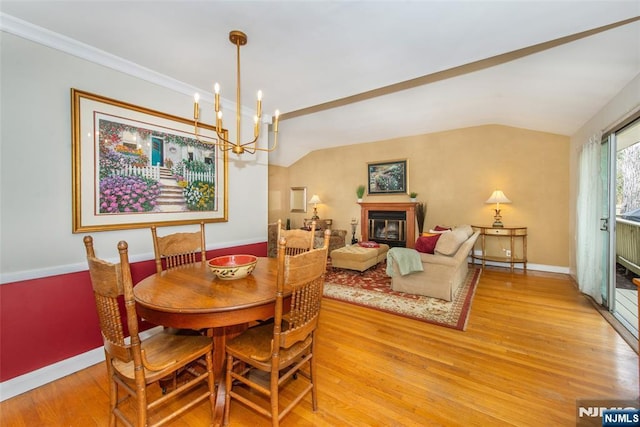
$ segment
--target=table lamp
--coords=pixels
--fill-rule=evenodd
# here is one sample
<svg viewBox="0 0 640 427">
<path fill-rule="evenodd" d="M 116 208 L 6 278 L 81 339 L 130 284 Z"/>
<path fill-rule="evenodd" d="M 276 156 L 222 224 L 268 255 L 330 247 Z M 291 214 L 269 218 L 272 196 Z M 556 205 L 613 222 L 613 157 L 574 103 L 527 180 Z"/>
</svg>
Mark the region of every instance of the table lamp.
<svg viewBox="0 0 640 427">
<path fill-rule="evenodd" d="M 352 237 L 351 244 L 355 244 L 358 243 L 358 239 L 355 238 L 356 229 L 358 222 L 356 218 L 352 218 L 351 223 Z"/>
<path fill-rule="evenodd" d="M 314 220 L 318 220 L 319 218 L 317 211 L 317 204 L 318 204 L 322 203 L 321 198 L 320 200 L 319 196 L 314 194 L 308 203 L 313 205 L 313 215 L 311 219 Z"/>
<path fill-rule="evenodd" d="M 501 221 L 500 207 L 500 203 L 511 203 L 511 200 L 508 199 L 502 190 L 495 190 L 491 195 L 489 199 L 487 199 L 485 203 L 489 204 L 490 203 L 496 203 L 494 219 L 493 227 L 503 227 L 503 223 Z"/>
</svg>

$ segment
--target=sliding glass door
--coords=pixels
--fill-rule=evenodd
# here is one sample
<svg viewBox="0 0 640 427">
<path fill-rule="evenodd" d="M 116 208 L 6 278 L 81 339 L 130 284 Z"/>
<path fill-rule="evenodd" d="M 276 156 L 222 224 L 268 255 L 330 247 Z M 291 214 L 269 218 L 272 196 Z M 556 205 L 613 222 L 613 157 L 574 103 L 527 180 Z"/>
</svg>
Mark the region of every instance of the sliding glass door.
<svg viewBox="0 0 640 427">
<path fill-rule="evenodd" d="M 603 299 L 612 313 L 634 336 L 638 337 L 638 321 L 637 288 L 632 282 L 633 277 L 640 277 L 640 118 L 605 136 L 601 149 L 602 158 L 601 173 L 607 177 L 603 182 L 602 212 L 601 229 L 606 235 L 603 257 L 607 262 L 603 263 L 606 267 L 603 276 Z"/>
</svg>

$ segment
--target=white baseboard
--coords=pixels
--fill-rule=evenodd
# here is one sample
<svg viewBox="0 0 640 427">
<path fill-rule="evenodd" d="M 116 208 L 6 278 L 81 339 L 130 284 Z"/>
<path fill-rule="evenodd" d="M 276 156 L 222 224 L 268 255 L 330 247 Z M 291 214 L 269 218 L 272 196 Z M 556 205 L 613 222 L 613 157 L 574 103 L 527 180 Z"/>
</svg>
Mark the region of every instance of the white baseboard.
<svg viewBox="0 0 640 427">
<path fill-rule="evenodd" d="M 534 264 L 527 262 L 527 270 L 541 271 L 546 272 L 564 274 L 570 274 L 570 269 L 569 267 L 538 264 Z M 491 266 L 504 267 L 510 267 L 509 263 L 503 262 L 498 262 L 486 261 L 485 265 Z M 473 260 L 469 256 L 468 261 L 476 265 L 480 265 L 483 263 L 478 259 Z M 514 267 L 517 269 L 523 269 L 523 263 L 516 263 Z M 479 256 L 481 255 L 481 251 L 475 250 L 474 254 Z"/>
<path fill-rule="evenodd" d="M 79 371 L 88 367 L 104 361 L 104 351 L 102 346 L 84 353 L 39 369 L 4 382 L 0 383 L 0 401 L 3 401 L 61 378 Z M 140 333 L 140 338 L 144 339 L 162 330 L 162 326 L 158 326 Z"/>
</svg>

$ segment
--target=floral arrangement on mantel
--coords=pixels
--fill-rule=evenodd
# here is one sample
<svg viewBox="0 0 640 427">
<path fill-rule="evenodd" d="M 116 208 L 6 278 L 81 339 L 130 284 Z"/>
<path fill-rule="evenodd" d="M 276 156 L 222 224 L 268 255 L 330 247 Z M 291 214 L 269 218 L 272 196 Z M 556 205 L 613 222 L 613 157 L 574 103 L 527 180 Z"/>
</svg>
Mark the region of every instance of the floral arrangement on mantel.
<svg viewBox="0 0 640 427">
<path fill-rule="evenodd" d="M 364 195 L 366 189 L 365 185 L 359 185 L 356 190 L 357 198 L 360 202 L 361 201 Z"/>
</svg>

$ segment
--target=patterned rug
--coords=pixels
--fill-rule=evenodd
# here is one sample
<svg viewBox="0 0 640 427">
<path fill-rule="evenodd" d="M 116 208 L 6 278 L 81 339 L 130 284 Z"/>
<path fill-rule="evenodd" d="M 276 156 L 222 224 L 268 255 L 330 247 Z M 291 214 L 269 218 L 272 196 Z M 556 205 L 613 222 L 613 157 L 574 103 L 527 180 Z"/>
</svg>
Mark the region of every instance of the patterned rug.
<svg viewBox="0 0 640 427">
<path fill-rule="evenodd" d="M 356 271 L 341 269 L 333 269 L 329 263 L 325 278 L 326 282 L 324 290 L 325 297 L 358 305 L 458 330 L 465 330 L 472 301 L 482 269 L 476 268 L 470 268 L 468 276 L 453 301 L 449 302 L 439 299 L 423 296 L 393 291 L 391 287 L 391 278 L 386 275 L 386 263 L 384 262 L 362 273 Z"/>
</svg>

